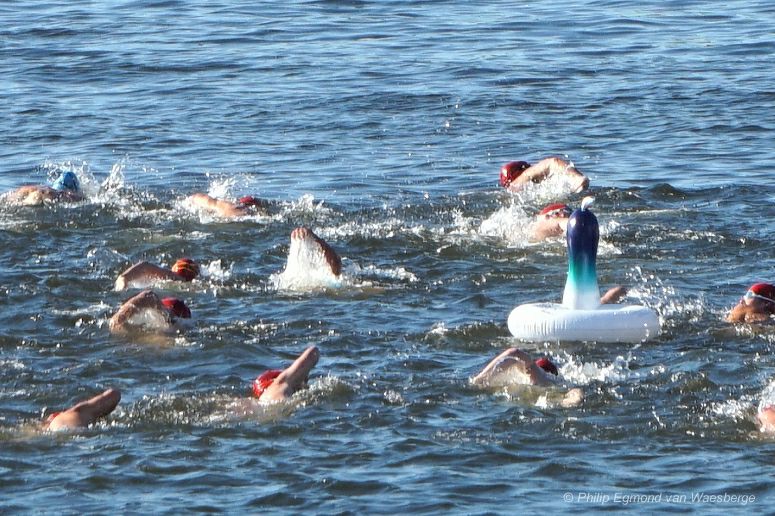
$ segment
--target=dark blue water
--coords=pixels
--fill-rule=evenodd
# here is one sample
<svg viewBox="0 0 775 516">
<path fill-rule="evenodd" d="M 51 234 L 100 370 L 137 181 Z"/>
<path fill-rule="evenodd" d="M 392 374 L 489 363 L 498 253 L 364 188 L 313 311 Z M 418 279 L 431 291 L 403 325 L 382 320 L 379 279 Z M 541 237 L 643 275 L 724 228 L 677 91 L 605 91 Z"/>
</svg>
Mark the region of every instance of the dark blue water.
<svg viewBox="0 0 775 516">
<path fill-rule="evenodd" d="M 48 181 L 66 169 L 79 173 L 89 198 L 83 203 L 39 208 L 0 206 L 0 507 L 9 512 L 227 512 L 404 513 L 622 510 L 728 512 L 743 501 L 697 499 L 700 493 L 743 497 L 747 505 L 763 510 L 774 489 L 768 474 L 775 446 L 754 423 L 755 407 L 772 393 L 774 330 L 766 326 L 729 327 L 722 318 L 752 282 L 775 280 L 773 205 L 775 8 L 768 2 L 506 2 L 115 2 L 21 2 L 0 6 L 0 190 Z M 663 333 L 641 345 L 578 343 L 525 344 L 513 341 L 504 323 L 513 305 L 560 299 L 567 266 L 564 242 L 526 243 L 528 218 L 549 201 L 580 202 L 580 197 L 541 187 L 514 197 L 497 187 L 499 165 L 512 159 L 536 160 L 547 155 L 565 156 L 590 177 L 602 238 L 597 270 L 602 289 L 619 283 L 632 287 L 629 300 L 658 310 Z M 169 265 L 185 254 L 205 265 L 202 278 L 167 291 L 186 300 L 195 315 L 194 327 L 176 338 L 153 341 L 109 336 L 106 321 L 127 294 L 111 291 L 116 275 L 139 259 Z M 477 391 L 467 382 L 489 359 L 510 345 L 553 356 L 568 386 L 582 387 L 585 403 L 572 409 L 558 407 L 559 389 L 513 393 Z M 342 289 L 308 292 L 278 291 L 275 280 L 285 263 L 292 228 L 308 224 L 342 255 L 348 280 Z M 247 401 L 250 381 L 266 368 L 281 366 L 314 343 L 322 352 L 309 389 L 284 406 L 267 409 Z M 33 430 L 42 415 L 111 387 L 122 389 L 121 405 L 108 419 L 82 433 L 54 435 Z M 250 193 L 274 201 L 273 215 L 228 222 L 185 210 L 180 200 L 196 190 L 231 199 Z"/>
</svg>

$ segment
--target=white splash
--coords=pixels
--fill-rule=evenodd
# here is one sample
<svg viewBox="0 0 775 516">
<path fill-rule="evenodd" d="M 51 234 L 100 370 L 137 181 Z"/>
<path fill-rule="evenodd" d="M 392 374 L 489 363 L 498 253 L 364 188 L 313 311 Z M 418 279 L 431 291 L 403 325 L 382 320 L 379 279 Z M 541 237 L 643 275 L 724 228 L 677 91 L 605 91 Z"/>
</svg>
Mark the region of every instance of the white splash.
<svg viewBox="0 0 775 516">
<path fill-rule="evenodd" d="M 270 282 L 277 290 L 285 290 L 304 291 L 325 288 L 337 288 L 342 286 L 343 278 L 334 274 L 319 243 L 312 238 L 292 238 L 285 269 L 281 273 L 270 275 Z"/>
<path fill-rule="evenodd" d="M 478 231 L 480 235 L 485 236 L 494 237 L 514 245 L 526 245 L 530 240 L 532 232 L 533 221 L 531 216 L 525 211 L 524 207 L 512 202 L 510 205 L 499 209 L 480 224 Z"/>
</svg>

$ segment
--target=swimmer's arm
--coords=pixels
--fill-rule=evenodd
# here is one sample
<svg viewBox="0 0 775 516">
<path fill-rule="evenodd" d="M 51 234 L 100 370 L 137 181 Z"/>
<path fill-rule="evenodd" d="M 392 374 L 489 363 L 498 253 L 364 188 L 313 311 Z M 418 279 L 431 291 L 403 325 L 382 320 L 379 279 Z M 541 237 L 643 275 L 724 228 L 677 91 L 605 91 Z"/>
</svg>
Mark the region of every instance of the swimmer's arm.
<svg viewBox="0 0 775 516">
<path fill-rule="evenodd" d="M 534 164 L 529 167 L 517 178 L 520 183 L 539 182 L 547 178 L 551 173 L 559 168 L 565 168 L 555 163 L 560 159 L 558 158 L 546 158 Z"/>
<path fill-rule="evenodd" d="M 319 358 L 319 349 L 315 346 L 310 346 L 286 369 L 275 380 L 277 384 L 282 384 L 285 388 L 285 395 L 290 395 L 304 384 L 310 372 L 317 362 Z"/>
<path fill-rule="evenodd" d="M 112 317 L 109 322 L 109 327 L 111 332 L 121 332 L 126 330 L 126 323 L 130 318 L 144 309 L 156 309 L 163 313 L 168 321 L 171 322 L 168 312 L 157 295 L 152 290 L 145 290 L 126 301 Z"/>
<path fill-rule="evenodd" d="M 340 257 L 328 243 L 313 233 L 311 233 L 323 250 L 327 262 L 331 268 L 332 273 L 336 276 L 341 275 L 342 266 L 342 262 Z"/>
<path fill-rule="evenodd" d="M 561 158 L 555 157 L 550 157 L 542 160 L 526 169 L 518 178 L 522 183 L 531 182 L 540 182 L 552 175 L 567 175 L 572 176 L 578 179 L 578 184 L 575 191 L 579 192 L 585 189 L 589 186 L 589 179 L 579 171 L 569 162 Z"/>
<path fill-rule="evenodd" d="M 230 202 L 217 199 L 202 193 L 197 193 L 192 195 L 188 198 L 189 202 L 197 207 L 218 213 L 220 215 L 226 217 L 235 217 L 245 215 L 246 211 L 242 208 Z"/>
<path fill-rule="evenodd" d="M 180 280 L 179 276 L 170 270 L 161 267 L 151 263 L 144 261 L 134 265 L 119 275 L 114 286 L 116 290 L 121 290 L 125 289 L 128 283 L 135 280 L 143 278 L 147 278 L 159 280 Z"/>
<path fill-rule="evenodd" d="M 731 309 L 725 320 L 730 323 L 745 322 L 745 307 L 739 304 Z"/>
<path fill-rule="evenodd" d="M 557 237 L 561 236 L 565 233 L 567 226 L 567 218 L 556 219 L 556 218 L 546 220 L 540 216 L 535 221 L 532 227 L 531 236 L 531 241 L 536 242 L 544 240 L 551 237 Z"/>
<path fill-rule="evenodd" d="M 40 185 L 26 185 L 8 193 L 7 200 L 14 203 L 30 206 L 43 204 L 44 201 L 56 199 L 59 193 L 48 186 Z"/>
<path fill-rule="evenodd" d="M 516 367 L 523 373 L 529 373 L 529 369 L 528 364 L 532 364 L 530 357 L 524 352 L 516 348 L 510 348 L 505 351 L 490 361 L 486 367 L 470 381 L 472 384 L 481 386 L 489 383 L 493 376 L 504 371 L 509 368 Z"/>
<path fill-rule="evenodd" d="M 100 418 L 106 416 L 112 412 L 120 401 L 121 395 L 119 391 L 111 388 L 96 396 L 88 400 L 83 401 L 60 413 L 49 422 L 48 429 L 52 431 L 85 427 L 93 423 Z"/>
<path fill-rule="evenodd" d="M 727 322 L 732 323 L 762 323 L 770 320 L 770 315 L 756 310 L 752 307 L 747 305 L 741 300 L 736 306 L 731 309 L 726 319 Z"/>
<path fill-rule="evenodd" d="M 601 304 L 614 304 L 619 302 L 626 296 L 628 291 L 625 287 L 621 286 L 615 286 L 608 290 L 601 298 Z"/>
</svg>

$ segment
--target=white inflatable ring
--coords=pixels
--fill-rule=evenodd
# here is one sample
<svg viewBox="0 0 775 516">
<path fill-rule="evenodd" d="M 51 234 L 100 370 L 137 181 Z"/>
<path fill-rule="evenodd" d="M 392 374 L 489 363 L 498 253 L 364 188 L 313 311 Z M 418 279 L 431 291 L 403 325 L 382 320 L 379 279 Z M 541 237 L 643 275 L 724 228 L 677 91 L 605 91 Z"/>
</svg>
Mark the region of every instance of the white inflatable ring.
<svg viewBox="0 0 775 516">
<path fill-rule="evenodd" d="M 568 308 L 561 304 L 549 303 L 522 304 L 513 309 L 508 318 L 508 327 L 512 335 L 523 340 L 534 342 L 553 341 L 586 341 L 609 342 L 641 342 L 658 334 L 660 326 L 657 314 L 647 307 L 635 305 L 603 305 L 593 310 L 580 310 Z"/>
<path fill-rule="evenodd" d="M 639 342 L 659 334 L 660 323 L 656 312 L 644 306 L 630 305 L 601 305 L 596 270 L 596 259 L 599 236 L 598 222 L 595 216 L 588 208 L 592 203 L 593 198 L 587 197 L 582 202 L 581 208 L 574 211 L 568 222 L 566 237 L 567 241 L 569 266 L 562 304 L 542 303 L 521 305 L 513 309 L 508 318 L 508 329 L 515 337 L 529 341 L 559 341 L 563 340 L 613 342 Z"/>
</svg>

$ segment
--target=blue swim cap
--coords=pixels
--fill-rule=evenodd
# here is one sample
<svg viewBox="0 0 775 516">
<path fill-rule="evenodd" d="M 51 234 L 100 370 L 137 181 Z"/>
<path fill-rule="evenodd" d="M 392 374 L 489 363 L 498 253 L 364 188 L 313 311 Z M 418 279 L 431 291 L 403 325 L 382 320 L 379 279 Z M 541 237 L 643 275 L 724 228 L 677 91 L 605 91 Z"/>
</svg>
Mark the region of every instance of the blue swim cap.
<svg viewBox="0 0 775 516">
<path fill-rule="evenodd" d="M 53 183 L 52 187 L 56 190 L 60 191 L 65 190 L 70 190 L 76 192 L 80 190 L 79 182 L 77 177 L 72 171 L 66 171 Z"/>
</svg>

